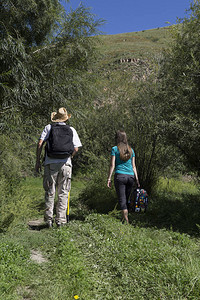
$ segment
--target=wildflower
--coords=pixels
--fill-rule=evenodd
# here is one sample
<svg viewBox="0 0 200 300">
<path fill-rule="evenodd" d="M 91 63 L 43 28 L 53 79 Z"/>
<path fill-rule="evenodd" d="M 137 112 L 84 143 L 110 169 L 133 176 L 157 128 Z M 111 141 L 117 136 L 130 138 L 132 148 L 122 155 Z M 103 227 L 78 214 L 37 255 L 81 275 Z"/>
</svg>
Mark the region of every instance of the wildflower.
<svg viewBox="0 0 200 300">
<path fill-rule="evenodd" d="M 75 294 L 74 299 L 79 299 L 79 297 L 80 296 L 76 295 Z"/>
</svg>

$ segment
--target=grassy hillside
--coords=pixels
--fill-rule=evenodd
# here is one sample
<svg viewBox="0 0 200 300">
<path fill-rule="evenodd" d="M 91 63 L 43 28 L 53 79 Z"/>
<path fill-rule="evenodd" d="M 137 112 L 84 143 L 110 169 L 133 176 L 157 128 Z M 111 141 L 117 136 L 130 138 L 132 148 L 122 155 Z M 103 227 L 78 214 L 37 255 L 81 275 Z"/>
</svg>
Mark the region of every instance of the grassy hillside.
<svg viewBox="0 0 200 300">
<path fill-rule="evenodd" d="M 104 35 L 99 38 L 101 42 L 98 48 L 101 53 L 107 58 L 107 62 L 120 59 L 121 58 L 146 58 L 146 59 L 150 58 L 156 54 L 160 53 L 164 49 L 165 49 L 170 41 L 170 27 L 164 27 L 162 28 L 153 29 L 149 30 L 146 30 L 138 32 L 127 33 L 114 35 Z"/>
</svg>

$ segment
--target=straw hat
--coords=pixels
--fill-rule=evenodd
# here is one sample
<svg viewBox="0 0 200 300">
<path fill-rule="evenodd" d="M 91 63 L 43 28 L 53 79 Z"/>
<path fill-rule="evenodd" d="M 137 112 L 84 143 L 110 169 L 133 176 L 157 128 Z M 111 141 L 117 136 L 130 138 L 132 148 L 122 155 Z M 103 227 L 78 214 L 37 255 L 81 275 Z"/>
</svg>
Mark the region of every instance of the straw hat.
<svg viewBox="0 0 200 300">
<path fill-rule="evenodd" d="M 71 119 L 71 114 L 68 114 L 66 109 L 64 107 L 60 107 L 62 108 L 59 108 L 57 112 L 52 112 L 51 115 L 51 121 L 54 122 L 62 122 L 67 121 L 70 117 Z"/>
</svg>

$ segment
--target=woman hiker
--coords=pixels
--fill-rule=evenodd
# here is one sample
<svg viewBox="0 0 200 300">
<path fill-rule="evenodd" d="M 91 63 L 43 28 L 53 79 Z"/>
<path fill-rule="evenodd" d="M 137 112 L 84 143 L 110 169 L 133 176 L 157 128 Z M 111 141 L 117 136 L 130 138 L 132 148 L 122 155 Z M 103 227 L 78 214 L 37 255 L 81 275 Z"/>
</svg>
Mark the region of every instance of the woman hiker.
<svg viewBox="0 0 200 300">
<path fill-rule="evenodd" d="M 121 211 L 122 211 L 122 222 L 127 221 L 125 222 L 129 223 L 128 216 L 128 200 L 133 186 L 136 179 L 137 186 L 140 187 L 138 176 L 135 163 L 135 154 L 133 149 L 129 145 L 127 139 L 126 132 L 118 130 L 115 137 L 116 141 L 116 146 L 112 147 L 110 165 L 108 176 L 107 185 L 111 189 L 111 180 L 112 174 L 115 168 L 114 183 L 115 187 Z"/>
</svg>

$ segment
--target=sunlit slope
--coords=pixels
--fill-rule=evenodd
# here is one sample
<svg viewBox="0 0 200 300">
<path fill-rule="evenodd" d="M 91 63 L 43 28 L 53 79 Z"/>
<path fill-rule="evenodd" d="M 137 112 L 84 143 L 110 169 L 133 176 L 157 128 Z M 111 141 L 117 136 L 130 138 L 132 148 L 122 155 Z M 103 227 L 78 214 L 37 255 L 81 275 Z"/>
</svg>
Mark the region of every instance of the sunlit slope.
<svg viewBox="0 0 200 300">
<path fill-rule="evenodd" d="M 100 43 L 98 46 L 99 51 L 103 55 L 105 60 L 108 62 L 109 60 L 113 61 L 113 59 L 119 60 L 122 58 L 144 58 L 148 59 L 155 55 L 161 53 L 165 49 L 166 49 L 170 41 L 170 26 L 161 28 L 146 30 L 138 32 L 127 33 L 114 35 L 104 35 L 100 36 Z"/>
</svg>

